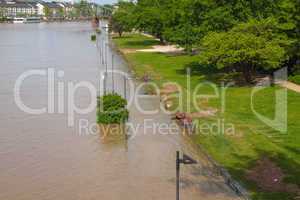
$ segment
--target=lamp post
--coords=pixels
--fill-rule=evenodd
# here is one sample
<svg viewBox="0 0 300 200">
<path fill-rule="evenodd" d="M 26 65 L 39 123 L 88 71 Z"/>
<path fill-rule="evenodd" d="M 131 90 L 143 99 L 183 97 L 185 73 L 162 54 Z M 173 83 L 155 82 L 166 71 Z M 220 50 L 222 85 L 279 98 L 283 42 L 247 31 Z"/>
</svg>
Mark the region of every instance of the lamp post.
<svg viewBox="0 0 300 200">
<path fill-rule="evenodd" d="M 127 99 L 127 77 L 124 76 L 124 84 L 123 82 L 124 86 L 124 98 Z"/>
<path fill-rule="evenodd" d="M 106 73 L 107 75 L 108 67 L 108 45 L 109 44 L 105 43 L 105 65 Z"/>
<path fill-rule="evenodd" d="M 185 154 L 184 153 L 182 158 L 180 158 L 180 153 L 178 150 L 176 153 L 176 200 L 179 200 L 180 198 L 180 194 L 179 190 L 180 184 L 180 164 L 189 165 L 193 164 L 197 164 L 197 161 L 196 161 L 190 157 Z"/>
<path fill-rule="evenodd" d="M 103 83 L 104 87 L 103 86 L 104 90 L 104 95 L 106 95 L 106 90 L 107 92 L 106 86 L 107 88 L 107 84 L 106 79 L 107 81 L 106 77 L 107 75 L 105 71 L 104 74 L 102 78 L 103 79 Z"/>
<path fill-rule="evenodd" d="M 111 60 L 112 58 L 111 62 L 112 66 L 112 86 L 113 94 L 115 92 L 114 79 L 114 55 L 113 52 L 111 56 L 112 56 Z"/>
</svg>

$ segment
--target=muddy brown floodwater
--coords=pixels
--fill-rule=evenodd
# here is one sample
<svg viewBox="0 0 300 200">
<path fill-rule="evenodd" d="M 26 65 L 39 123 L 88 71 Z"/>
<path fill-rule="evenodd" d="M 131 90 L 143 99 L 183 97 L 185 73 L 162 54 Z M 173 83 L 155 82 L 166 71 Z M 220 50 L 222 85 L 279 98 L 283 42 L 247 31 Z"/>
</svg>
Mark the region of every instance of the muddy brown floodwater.
<svg viewBox="0 0 300 200">
<path fill-rule="evenodd" d="M 67 91 L 67 81 L 75 83 L 86 81 L 94 84 L 100 94 L 103 88 L 97 84 L 100 79 L 99 71 L 104 68 L 99 57 L 99 49 L 96 44 L 89 41 L 92 30 L 89 23 L 43 23 L 39 24 L 4 24 L 0 25 L 0 159 L 0 199 L 11 200 L 136 200 L 175 200 L 175 155 L 176 149 L 182 151 L 196 158 L 200 164 L 193 166 L 182 166 L 181 200 L 237 199 L 234 193 L 225 185 L 223 180 L 210 172 L 208 163 L 196 150 L 188 138 L 178 134 L 157 134 L 156 128 L 148 128 L 143 126 L 145 119 L 152 123 L 172 123 L 169 116 L 163 113 L 148 115 L 143 114 L 134 106 L 130 106 L 130 122 L 134 125 L 143 124 L 137 128 L 137 133 L 131 135 L 127 141 L 111 142 L 106 142 L 101 139 L 99 134 L 88 134 L 81 130 L 79 126 L 81 120 L 89 120 L 90 125 L 96 122 L 96 111 L 81 115 L 76 114 L 74 126 L 69 128 L 67 121 L 67 92 L 63 94 L 58 94 L 58 82 L 65 83 L 64 87 Z M 29 70 L 46 70 L 51 67 L 55 72 L 55 85 L 54 90 L 55 102 L 54 113 L 49 112 L 37 115 L 30 114 L 23 111 L 18 107 L 14 99 L 14 90 L 15 82 L 21 74 Z M 20 88 L 20 96 L 24 104 L 36 109 L 47 106 L 47 76 L 36 75 L 25 79 Z M 75 102 L 78 107 L 85 108 L 90 103 L 91 97 L 85 88 L 80 88 L 75 95 Z M 159 107 L 158 99 L 143 99 L 139 102 L 143 108 Z M 126 64 L 119 56 L 115 54 L 115 65 L 117 69 L 127 71 Z M 116 77 L 116 92 L 124 88 L 120 78 Z M 58 99 L 63 99 L 65 106 L 60 108 L 62 112 L 58 112 Z M 104 35 L 101 40 L 106 40 Z M 112 86 L 109 81 L 108 87 Z"/>
</svg>

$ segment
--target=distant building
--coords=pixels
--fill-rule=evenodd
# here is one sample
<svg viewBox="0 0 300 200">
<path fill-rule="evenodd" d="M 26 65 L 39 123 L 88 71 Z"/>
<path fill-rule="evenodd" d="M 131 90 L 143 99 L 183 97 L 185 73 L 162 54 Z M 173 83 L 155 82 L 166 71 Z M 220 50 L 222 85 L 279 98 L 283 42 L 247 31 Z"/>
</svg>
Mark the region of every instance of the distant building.
<svg viewBox="0 0 300 200">
<path fill-rule="evenodd" d="M 0 3 L 0 7 L 2 15 L 5 16 L 9 17 L 24 16 L 33 16 L 37 14 L 37 8 L 35 4 L 33 3 L 22 2 L 8 1 L 1 1 Z"/>
<path fill-rule="evenodd" d="M 74 6 L 70 3 L 66 2 L 60 2 L 56 3 L 59 4 L 63 9 L 65 18 L 67 16 L 71 16 L 74 10 Z"/>
<path fill-rule="evenodd" d="M 48 18 L 54 18 L 63 17 L 64 8 L 58 3 L 54 2 L 39 2 L 36 4 L 37 8 L 37 14 L 44 17 Z"/>
<path fill-rule="evenodd" d="M 45 7 L 43 3 L 41 2 L 39 2 L 36 4 L 37 8 L 37 15 L 41 16 L 45 16 Z"/>
</svg>

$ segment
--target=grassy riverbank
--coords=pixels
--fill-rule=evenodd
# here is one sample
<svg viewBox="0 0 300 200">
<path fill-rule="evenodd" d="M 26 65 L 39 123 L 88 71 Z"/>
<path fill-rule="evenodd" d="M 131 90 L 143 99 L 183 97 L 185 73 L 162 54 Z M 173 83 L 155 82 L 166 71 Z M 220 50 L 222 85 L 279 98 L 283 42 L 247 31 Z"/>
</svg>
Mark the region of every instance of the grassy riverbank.
<svg viewBox="0 0 300 200">
<path fill-rule="evenodd" d="M 202 123 L 206 123 L 214 127 L 219 124 L 220 127 L 230 127 L 233 125 L 235 134 L 231 135 L 217 134 L 212 134 L 216 130 L 205 132 L 209 134 L 196 134 L 192 136 L 195 142 L 202 145 L 213 158 L 228 169 L 232 176 L 244 183 L 253 194 L 253 198 L 263 200 L 276 199 L 280 200 L 291 199 L 295 196 L 290 188 L 294 188 L 300 185 L 300 133 L 299 135 L 300 126 L 299 122 L 300 116 L 300 94 L 296 93 L 292 91 L 288 91 L 288 130 L 286 134 L 282 134 L 266 125 L 258 119 L 251 109 L 251 96 L 252 88 L 246 86 L 242 87 L 235 86 L 227 89 L 225 95 L 225 111 L 220 113 L 222 104 L 221 98 L 210 99 L 206 102 L 199 102 L 201 109 L 214 108 L 219 110 L 218 115 L 214 117 L 198 120 Z M 201 66 L 197 62 L 198 56 L 164 54 L 160 53 L 135 52 L 134 49 L 140 49 L 151 48 L 151 46 L 157 44 L 156 40 L 140 35 L 127 35 L 122 38 L 114 38 L 115 42 L 120 49 L 131 49 L 131 52 L 123 53 L 138 77 L 142 77 L 146 74 L 150 74 L 151 80 L 160 85 L 167 81 L 171 81 L 176 82 L 184 88 L 184 95 L 182 111 L 188 111 L 188 105 L 191 104 L 191 112 L 195 111 L 195 105 L 186 97 L 194 91 L 198 84 L 204 81 L 212 81 L 216 83 L 221 80 L 226 79 L 226 75 L 221 74 L 213 69 Z M 250 181 L 248 171 L 253 168 L 258 160 L 262 160 L 264 158 L 268 158 L 280 168 L 284 174 L 282 176 L 284 185 L 280 192 L 272 192 L 272 190 L 263 190 L 258 188 L 257 185 Z M 254 97 L 253 106 L 256 111 L 270 118 L 274 118 L 275 92 L 282 88 L 276 87 L 269 87 L 256 93 Z M 191 67 L 192 73 L 190 90 L 186 84 L 186 68 Z M 213 94 L 213 89 L 205 85 L 198 94 Z M 274 185 L 279 184 L 274 181 Z M 178 101 L 173 103 L 177 105 Z"/>
</svg>

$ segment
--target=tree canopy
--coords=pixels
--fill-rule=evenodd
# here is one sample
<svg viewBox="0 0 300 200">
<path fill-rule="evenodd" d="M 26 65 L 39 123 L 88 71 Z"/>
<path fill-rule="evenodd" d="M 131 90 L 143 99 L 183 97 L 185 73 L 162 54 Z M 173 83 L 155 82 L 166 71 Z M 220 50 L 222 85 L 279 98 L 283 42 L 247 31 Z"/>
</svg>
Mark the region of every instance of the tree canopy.
<svg viewBox="0 0 300 200">
<path fill-rule="evenodd" d="M 137 30 L 151 34 L 156 37 L 162 42 L 166 42 L 176 44 L 185 48 L 188 53 L 195 49 L 200 49 L 200 58 L 198 62 L 213 63 L 218 67 L 229 67 L 234 68 L 238 64 L 247 68 L 277 68 L 287 65 L 293 72 L 300 59 L 300 0 L 201 0 L 138 0 L 126 2 L 121 1 L 118 8 L 113 15 L 112 22 L 116 30 L 126 31 Z"/>
<path fill-rule="evenodd" d="M 111 21 L 111 26 L 112 30 L 118 33 L 120 37 L 122 36 L 123 32 L 128 32 L 132 30 L 134 23 L 134 17 L 132 16 L 134 9 L 134 4 L 131 2 L 127 2 L 123 1 L 125 2 L 119 2 L 118 7 L 118 9 L 112 14 Z"/>
</svg>

